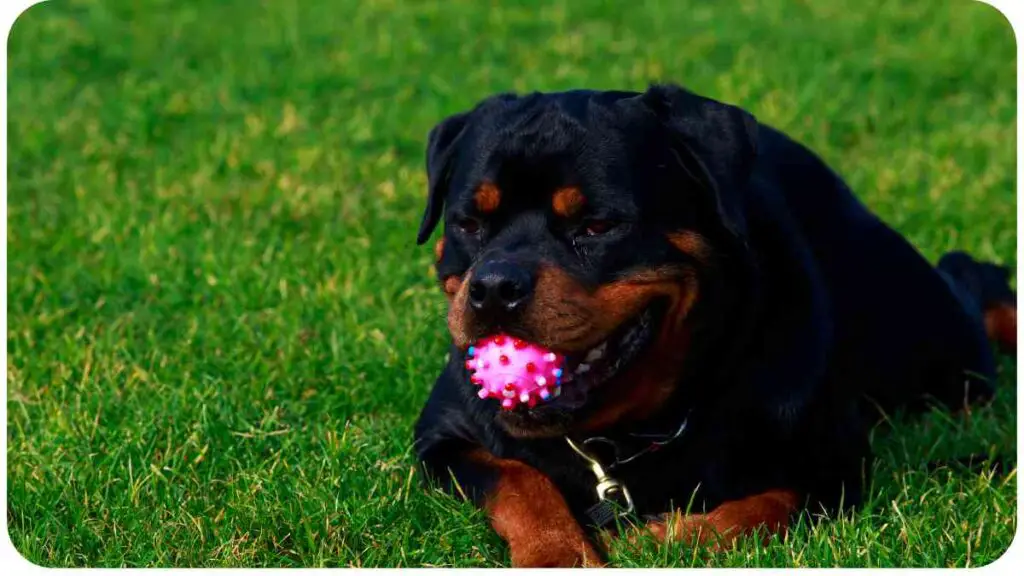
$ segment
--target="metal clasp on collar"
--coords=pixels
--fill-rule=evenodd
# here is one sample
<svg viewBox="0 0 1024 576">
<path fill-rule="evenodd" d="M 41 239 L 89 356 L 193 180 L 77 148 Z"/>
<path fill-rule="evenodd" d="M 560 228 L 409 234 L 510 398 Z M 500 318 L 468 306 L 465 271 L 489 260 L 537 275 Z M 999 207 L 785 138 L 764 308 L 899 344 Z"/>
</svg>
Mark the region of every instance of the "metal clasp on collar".
<svg viewBox="0 0 1024 576">
<path fill-rule="evenodd" d="M 615 501 L 621 497 L 621 501 L 615 502 L 624 510 L 617 515 L 624 516 L 634 512 L 634 505 L 630 492 L 624 484 L 607 473 L 599 460 L 581 448 L 569 438 L 564 438 L 571 449 L 588 462 L 597 480 L 596 492 L 600 501 Z"/>
</svg>

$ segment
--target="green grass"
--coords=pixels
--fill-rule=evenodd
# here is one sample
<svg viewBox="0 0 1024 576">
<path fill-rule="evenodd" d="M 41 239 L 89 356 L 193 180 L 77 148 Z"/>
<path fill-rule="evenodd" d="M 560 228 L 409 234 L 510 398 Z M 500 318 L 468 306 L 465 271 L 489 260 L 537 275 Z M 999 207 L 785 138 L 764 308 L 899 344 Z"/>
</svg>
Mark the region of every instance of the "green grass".
<svg viewBox="0 0 1024 576">
<path fill-rule="evenodd" d="M 423 139 L 433 123 L 495 91 L 581 87 L 642 89 L 649 80 L 671 80 L 744 107 L 811 146 L 846 177 L 860 196 L 931 259 L 954 247 L 1015 267 L 1014 39 L 1007 21 L 992 8 L 966 0 L 882 2 L 865 9 L 860 1 L 533 3 L 353 1 L 95 2 L 55 0 L 32 8 L 17 21 L 9 41 L 7 516 L 12 542 L 32 562 L 55 566 L 390 566 L 507 564 L 507 550 L 470 505 L 421 489 L 410 452 L 411 426 L 444 357 L 443 299 L 432 281 L 430 250 L 413 244 L 425 190 Z M 731 553 L 712 555 L 684 547 L 615 548 L 612 562 L 628 566 L 977 566 L 1001 556 L 1016 530 L 1016 361 L 1003 358 L 999 398 L 965 418 L 936 413 L 877 433 L 879 460 L 868 507 L 849 518 L 795 529 L 785 541 L 763 546 L 748 541 Z M 975 452 L 1004 455 L 1015 472 L 995 477 L 948 469 L 928 472 L 926 461 Z"/>
</svg>

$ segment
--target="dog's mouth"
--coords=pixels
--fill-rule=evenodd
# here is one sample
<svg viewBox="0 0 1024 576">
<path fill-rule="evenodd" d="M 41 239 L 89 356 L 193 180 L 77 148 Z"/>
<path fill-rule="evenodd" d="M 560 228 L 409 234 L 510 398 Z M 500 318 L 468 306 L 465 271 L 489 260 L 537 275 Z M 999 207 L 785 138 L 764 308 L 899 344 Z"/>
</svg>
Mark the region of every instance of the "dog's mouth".
<svg viewBox="0 0 1024 576">
<path fill-rule="evenodd" d="M 586 402 L 589 393 L 617 376 L 637 358 L 653 338 L 657 314 L 656 305 L 650 305 L 639 314 L 618 328 L 606 339 L 597 345 L 582 353 L 567 355 L 561 396 L 553 402 L 535 408 L 542 408 L 556 405 L 564 409 L 578 408 Z"/>
<path fill-rule="evenodd" d="M 655 302 L 619 327 L 608 337 L 586 351 L 566 354 L 561 391 L 556 398 L 530 408 L 523 404 L 510 411 L 502 411 L 500 417 L 516 428 L 521 429 L 537 426 L 564 424 L 591 402 L 604 385 L 622 373 L 637 360 L 655 338 L 659 321 L 664 311 L 663 303 Z"/>
</svg>

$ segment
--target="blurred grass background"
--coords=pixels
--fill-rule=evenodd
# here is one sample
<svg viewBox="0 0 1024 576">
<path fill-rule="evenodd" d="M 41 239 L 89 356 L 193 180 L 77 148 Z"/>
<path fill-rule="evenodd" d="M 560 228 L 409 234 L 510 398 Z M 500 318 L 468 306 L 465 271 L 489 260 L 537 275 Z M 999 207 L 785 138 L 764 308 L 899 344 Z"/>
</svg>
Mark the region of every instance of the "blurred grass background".
<svg viewBox="0 0 1024 576">
<path fill-rule="evenodd" d="M 411 426 L 445 355 L 443 300 L 433 282 L 430 251 L 413 243 L 424 195 L 423 142 L 432 124 L 494 92 L 590 88 L 643 89 L 650 80 L 670 80 L 743 107 L 810 146 L 845 176 L 857 194 L 931 259 L 954 247 L 1015 267 L 1015 43 L 1009 23 L 991 7 L 970 1 L 815 1 L 514 2 L 359 0 L 303 2 L 52 0 L 22 14 L 9 37 L 8 284 L 8 527 L 14 544 L 30 561 L 51 566 L 491 566 L 508 564 L 505 547 L 471 506 L 421 489 L 410 453 Z M 924 467 L 932 459 L 983 451 L 1016 461 L 1016 361 L 1002 359 L 1002 388 L 996 402 L 963 418 L 937 413 L 880 431 L 874 445 L 881 456 L 868 506 L 853 517 L 794 530 L 785 542 L 746 542 L 724 555 L 673 546 L 613 549 L 613 564 L 625 566 L 972 566 L 991 562 L 1008 547 L 1016 528 L 1016 469 L 1002 476 Z"/>
</svg>

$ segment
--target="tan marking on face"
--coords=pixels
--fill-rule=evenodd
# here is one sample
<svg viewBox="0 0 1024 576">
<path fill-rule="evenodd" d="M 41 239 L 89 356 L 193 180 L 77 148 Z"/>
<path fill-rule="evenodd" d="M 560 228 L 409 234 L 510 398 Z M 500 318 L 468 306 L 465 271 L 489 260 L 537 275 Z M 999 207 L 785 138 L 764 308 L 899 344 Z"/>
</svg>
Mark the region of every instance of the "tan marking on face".
<svg viewBox="0 0 1024 576">
<path fill-rule="evenodd" d="M 534 293 L 526 320 L 536 333 L 535 342 L 548 347 L 568 351 L 583 351 L 599 343 L 626 321 L 636 316 L 657 297 L 664 297 L 688 309 L 696 295 L 696 287 L 684 291 L 684 286 L 693 276 L 689 268 L 673 267 L 645 270 L 589 291 L 560 269 L 550 266 L 541 266 L 538 270 Z"/>
<path fill-rule="evenodd" d="M 442 258 L 444 250 L 445 244 L 445 239 L 443 238 L 439 238 L 434 247 L 435 262 L 439 262 Z"/>
<path fill-rule="evenodd" d="M 633 300 L 643 302 L 633 315 L 638 314 L 656 296 L 667 296 L 669 303 L 658 334 L 645 351 L 621 374 L 612 381 L 603 384 L 610 387 L 610 393 L 601 407 L 586 420 L 578 425 L 577 429 L 583 431 L 600 430 L 623 421 L 633 421 L 645 418 L 656 411 L 669 397 L 678 385 L 690 342 L 690 332 L 686 321 L 699 293 L 697 275 L 690 270 L 680 279 L 663 283 L 654 288 L 647 288 L 643 286 L 622 286 L 615 289 L 615 297 L 607 301 L 609 306 L 618 306 L 623 301 Z"/>
<path fill-rule="evenodd" d="M 675 248 L 702 263 L 706 263 L 711 260 L 713 253 L 711 246 L 703 236 L 696 232 L 683 230 L 685 231 L 674 232 L 667 235 L 669 241 Z"/>
<path fill-rule="evenodd" d="M 585 203 L 585 198 L 580 190 L 576 187 L 564 187 L 555 191 L 552 197 L 552 208 L 554 213 L 560 217 L 567 218 L 577 214 L 582 208 Z"/>
<path fill-rule="evenodd" d="M 444 287 L 449 300 L 449 308 L 447 316 L 447 325 L 454 345 L 465 350 L 471 343 L 466 324 L 469 311 L 468 302 L 468 285 L 472 275 L 471 271 L 466 273 L 457 285 L 453 282 L 450 286 L 447 279 Z M 454 289 L 453 293 L 448 291 Z"/>
<path fill-rule="evenodd" d="M 445 278 L 442 284 L 442 288 L 444 292 L 449 299 L 452 299 L 459 290 L 462 284 L 462 279 L 456 275 L 452 275 Z"/>
<path fill-rule="evenodd" d="M 627 278 L 604 285 L 593 291 L 588 290 L 567 274 L 556 267 L 545 265 L 538 269 L 534 292 L 518 323 L 530 332 L 531 341 L 541 346 L 569 353 L 587 350 L 606 338 L 624 322 L 636 316 L 656 297 L 665 297 L 685 316 L 696 297 L 696 275 L 687 267 L 667 267 L 634 273 Z M 475 323 L 474 315 L 468 304 L 468 287 L 469 273 L 454 295 L 448 316 L 448 326 L 455 345 L 465 350 L 471 343 L 471 339 L 485 335 Z"/>
<path fill-rule="evenodd" d="M 478 211 L 485 214 L 493 212 L 498 209 L 501 199 L 501 193 L 498 187 L 490 182 L 485 182 L 479 186 L 474 195 L 474 202 Z"/>
</svg>

